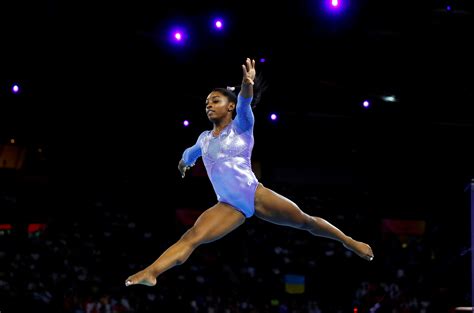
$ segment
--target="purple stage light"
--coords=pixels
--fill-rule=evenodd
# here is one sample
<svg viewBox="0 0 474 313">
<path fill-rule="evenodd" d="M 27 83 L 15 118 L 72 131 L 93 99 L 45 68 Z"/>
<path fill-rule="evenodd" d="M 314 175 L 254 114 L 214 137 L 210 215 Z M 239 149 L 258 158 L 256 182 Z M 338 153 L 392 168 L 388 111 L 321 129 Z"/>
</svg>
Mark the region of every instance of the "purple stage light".
<svg viewBox="0 0 474 313">
<path fill-rule="evenodd" d="M 169 39 L 173 44 L 180 45 L 184 45 L 187 40 L 188 36 L 188 35 L 185 29 L 181 27 L 173 27 L 170 31 L 169 35 Z"/>
<path fill-rule="evenodd" d="M 346 10 L 348 5 L 347 1 L 339 0 L 326 0 L 322 2 L 320 2 L 324 5 L 324 10 L 331 15 L 338 15 Z"/>
<path fill-rule="evenodd" d="M 221 28 L 222 30 L 223 24 L 223 23 L 221 19 L 217 19 L 214 24 L 216 28 L 220 30 Z"/>
</svg>

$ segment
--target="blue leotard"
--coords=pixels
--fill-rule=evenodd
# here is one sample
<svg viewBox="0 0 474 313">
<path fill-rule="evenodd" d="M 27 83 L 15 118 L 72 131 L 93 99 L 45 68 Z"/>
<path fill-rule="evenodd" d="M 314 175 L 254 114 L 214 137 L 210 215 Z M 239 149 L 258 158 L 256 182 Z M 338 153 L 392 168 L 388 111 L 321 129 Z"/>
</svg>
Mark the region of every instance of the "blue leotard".
<svg viewBox="0 0 474 313">
<path fill-rule="evenodd" d="M 258 181 L 251 168 L 251 155 L 254 143 L 253 131 L 254 123 L 254 117 L 251 106 L 252 98 L 245 98 L 239 94 L 237 102 L 236 117 L 230 124 L 226 126 L 218 136 L 214 136 L 211 131 L 203 131 L 197 140 L 196 144 L 184 151 L 182 158 L 186 166 L 193 166 L 198 157 L 202 156 L 205 167 L 215 192 L 217 196 L 217 200 L 231 205 L 242 213 L 248 218 L 254 214 L 254 202 L 255 192 L 258 185 Z"/>
</svg>

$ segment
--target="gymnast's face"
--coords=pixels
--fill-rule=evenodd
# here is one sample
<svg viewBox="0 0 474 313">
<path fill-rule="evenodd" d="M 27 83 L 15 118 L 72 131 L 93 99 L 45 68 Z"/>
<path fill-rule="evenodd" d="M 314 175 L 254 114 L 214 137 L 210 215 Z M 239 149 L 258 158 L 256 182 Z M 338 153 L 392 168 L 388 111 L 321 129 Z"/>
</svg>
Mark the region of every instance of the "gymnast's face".
<svg viewBox="0 0 474 313">
<path fill-rule="evenodd" d="M 235 108 L 235 102 L 229 102 L 229 100 L 226 96 L 221 93 L 217 91 L 212 91 L 206 99 L 206 112 L 208 119 L 212 122 L 218 121 L 228 116 L 232 117 L 232 112 Z"/>
</svg>

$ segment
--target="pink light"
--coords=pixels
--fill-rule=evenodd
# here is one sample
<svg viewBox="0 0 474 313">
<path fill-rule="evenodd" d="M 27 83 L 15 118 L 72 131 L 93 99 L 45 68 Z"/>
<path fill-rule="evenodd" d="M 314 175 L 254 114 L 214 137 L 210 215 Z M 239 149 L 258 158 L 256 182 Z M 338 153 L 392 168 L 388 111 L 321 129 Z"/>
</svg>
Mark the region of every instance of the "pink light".
<svg viewBox="0 0 474 313">
<path fill-rule="evenodd" d="M 273 113 L 273 114 L 270 115 L 270 119 L 273 121 L 275 121 L 277 119 L 277 115 Z"/>
<path fill-rule="evenodd" d="M 368 108 L 370 105 L 369 101 L 365 100 L 363 103 L 363 107 Z"/>
<path fill-rule="evenodd" d="M 190 124 L 188 120 L 184 120 L 183 125 L 186 127 L 190 125 L 188 124 Z"/>
<path fill-rule="evenodd" d="M 215 23 L 216 28 L 220 29 L 221 27 L 222 29 L 223 24 L 221 20 L 217 20 Z"/>
<path fill-rule="evenodd" d="M 15 84 L 15 85 L 12 86 L 12 92 L 14 93 L 18 93 L 19 91 L 19 86 Z"/>
<path fill-rule="evenodd" d="M 170 42 L 171 42 L 177 46 L 184 46 L 186 43 L 188 38 L 188 34 L 186 29 L 184 27 L 180 26 L 175 26 L 170 29 L 169 38 Z"/>
<path fill-rule="evenodd" d="M 324 6 L 327 12 L 331 14 L 339 14 L 344 8 L 345 10 L 344 6 L 345 6 L 347 1 L 345 2 L 341 0 L 325 0 L 325 1 L 321 3 L 324 3 Z"/>
</svg>

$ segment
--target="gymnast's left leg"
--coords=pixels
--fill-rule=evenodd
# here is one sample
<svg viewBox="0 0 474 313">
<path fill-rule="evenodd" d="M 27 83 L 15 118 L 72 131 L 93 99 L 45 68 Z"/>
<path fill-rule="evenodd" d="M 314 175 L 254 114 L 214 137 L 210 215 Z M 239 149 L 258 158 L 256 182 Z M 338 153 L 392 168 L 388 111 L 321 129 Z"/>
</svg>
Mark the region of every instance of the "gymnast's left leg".
<svg viewBox="0 0 474 313">
<path fill-rule="evenodd" d="M 255 196 L 255 216 L 261 219 L 277 224 L 309 231 L 312 235 L 329 238 L 340 242 L 348 249 L 352 251 L 364 259 L 371 261 L 374 256 L 371 247 L 367 244 L 356 240 L 346 235 L 339 229 L 327 221 L 319 217 L 309 215 L 303 212 L 295 203 L 260 184 L 257 188 Z"/>
</svg>

